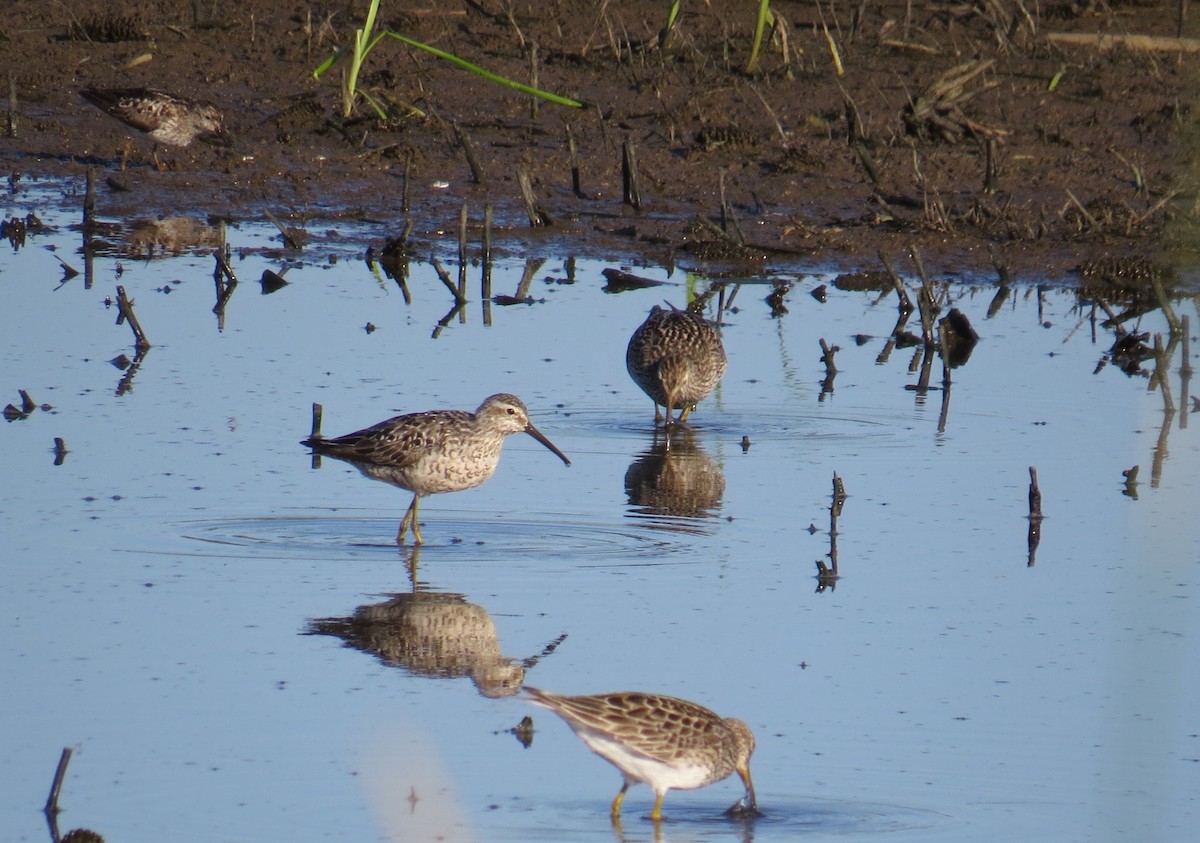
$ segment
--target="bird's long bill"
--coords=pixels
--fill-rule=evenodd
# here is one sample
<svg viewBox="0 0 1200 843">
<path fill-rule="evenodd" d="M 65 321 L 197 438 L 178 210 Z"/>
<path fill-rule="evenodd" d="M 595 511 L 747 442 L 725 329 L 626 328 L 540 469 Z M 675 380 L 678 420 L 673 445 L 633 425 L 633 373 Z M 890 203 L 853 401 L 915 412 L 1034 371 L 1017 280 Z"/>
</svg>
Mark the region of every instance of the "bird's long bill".
<svg viewBox="0 0 1200 843">
<path fill-rule="evenodd" d="M 524 431 L 534 438 L 555 454 L 567 465 L 571 465 L 570 460 L 546 437 L 531 423 L 527 423 Z"/>
<path fill-rule="evenodd" d="M 746 790 L 746 811 L 752 816 L 758 814 L 756 797 L 748 764 L 743 768 L 739 768 L 737 771 L 745 786 Z"/>
</svg>

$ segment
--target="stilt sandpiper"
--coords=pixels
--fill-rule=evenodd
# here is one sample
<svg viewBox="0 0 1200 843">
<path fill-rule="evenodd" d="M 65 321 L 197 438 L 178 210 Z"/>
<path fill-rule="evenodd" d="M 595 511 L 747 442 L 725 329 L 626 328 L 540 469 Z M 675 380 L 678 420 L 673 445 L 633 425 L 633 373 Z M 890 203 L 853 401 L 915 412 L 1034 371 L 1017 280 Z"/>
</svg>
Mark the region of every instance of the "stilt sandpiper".
<svg viewBox="0 0 1200 843">
<path fill-rule="evenodd" d="M 611 820 L 619 822 L 621 806 L 629 785 L 644 781 L 657 794 L 650 819 L 661 820 L 663 798 L 669 789 L 695 789 L 720 781 L 737 771 L 747 790 L 744 799 L 729 810 L 742 816 L 755 816 L 758 812 L 748 763 L 755 748 L 754 734 L 743 721 L 722 717 L 697 704 L 672 697 L 642 692 L 619 692 L 585 696 L 563 696 L 525 686 L 532 702 L 559 714 L 591 750 L 617 767 L 625 779 L 610 808 Z"/>
<path fill-rule="evenodd" d="M 349 462 L 367 476 L 413 492 L 413 499 L 401 522 L 396 542 L 402 544 L 410 523 L 415 543 L 423 543 L 418 523 L 418 504 L 422 496 L 473 488 L 484 482 L 494 473 L 506 436 L 521 432 L 529 434 L 570 466 L 570 460 L 531 423 L 525 404 L 515 396 L 501 393 L 487 397 L 474 413 L 457 410 L 438 410 L 397 416 L 362 430 L 332 439 L 313 437 L 301 442 L 318 453 Z"/>
<path fill-rule="evenodd" d="M 727 361 L 718 326 L 697 314 L 672 308 L 667 310 L 655 305 L 645 321 L 633 334 L 628 345 L 626 359 L 628 372 L 637 385 L 655 402 L 655 422 L 662 422 L 659 405 L 666 409 L 666 425 L 672 424 L 673 410 L 680 409 L 678 421 L 684 423 L 695 405 L 711 392 L 726 371 Z"/>
</svg>

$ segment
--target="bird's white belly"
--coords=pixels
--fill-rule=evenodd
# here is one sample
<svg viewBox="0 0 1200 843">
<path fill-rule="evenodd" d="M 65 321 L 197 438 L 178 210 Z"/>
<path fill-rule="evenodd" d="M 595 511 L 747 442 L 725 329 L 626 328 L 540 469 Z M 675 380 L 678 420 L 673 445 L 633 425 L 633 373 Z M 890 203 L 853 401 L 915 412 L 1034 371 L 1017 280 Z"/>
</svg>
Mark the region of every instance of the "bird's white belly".
<svg viewBox="0 0 1200 843">
<path fill-rule="evenodd" d="M 684 790 L 702 787 L 708 782 L 709 772 L 707 767 L 682 760 L 672 763 L 656 760 L 630 750 L 622 744 L 595 732 L 579 731 L 579 735 L 592 750 L 618 767 L 630 779 L 646 783 L 656 790 L 679 789 Z"/>
</svg>

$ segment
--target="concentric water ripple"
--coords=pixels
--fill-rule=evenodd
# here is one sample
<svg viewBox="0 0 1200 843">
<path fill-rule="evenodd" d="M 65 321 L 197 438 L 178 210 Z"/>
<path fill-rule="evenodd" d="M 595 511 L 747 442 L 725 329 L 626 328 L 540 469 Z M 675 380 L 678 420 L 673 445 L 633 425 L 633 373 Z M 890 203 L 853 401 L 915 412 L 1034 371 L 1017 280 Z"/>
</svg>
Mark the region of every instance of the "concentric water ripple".
<svg viewBox="0 0 1200 843">
<path fill-rule="evenodd" d="M 484 548 L 489 556 L 548 556 L 600 560 L 624 560 L 632 564 L 678 564 L 683 560 L 670 558 L 678 540 L 696 531 L 694 519 L 642 519 L 619 524 L 590 522 L 573 515 L 544 520 L 513 517 L 496 513 L 458 513 L 442 511 L 426 526 L 422 552 L 444 554 L 477 554 Z M 202 555 L 242 558 L 321 557 L 378 553 L 393 557 L 398 549 L 394 539 L 399 519 L 393 515 L 364 515 L 358 512 L 193 521 L 179 524 L 181 538 L 195 544 L 192 549 Z"/>
</svg>

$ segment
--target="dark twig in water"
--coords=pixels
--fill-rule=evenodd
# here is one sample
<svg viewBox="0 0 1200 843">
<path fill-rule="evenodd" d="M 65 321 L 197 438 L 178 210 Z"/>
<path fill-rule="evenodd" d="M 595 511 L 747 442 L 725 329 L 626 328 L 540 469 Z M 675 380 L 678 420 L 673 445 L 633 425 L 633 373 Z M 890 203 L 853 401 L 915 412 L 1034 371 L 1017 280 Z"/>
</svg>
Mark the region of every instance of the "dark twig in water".
<svg viewBox="0 0 1200 843">
<path fill-rule="evenodd" d="M 94 183 L 94 168 L 89 166 L 86 171 L 84 203 L 83 206 L 83 227 L 85 232 L 89 232 L 93 225 L 93 220 L 95 200 Z"/>
<path fill-rule="evenodd" d="M 69 746 L 62 749 L 48 798 L 43 810 L 48 818 L 56 816 L 61 810 L 58 803 L 59 797 L 65 776 L 73 751 Z"/>
<path fill-rule="evenodd" d="M 491 326 L 492 266 L 492 240 L 493 208 L 492 204 L 486 204 L 484 211 L 483 251 L 482 258 L 481 300 L 483 311 L 483 320 L 485 325 Z"/>
<path fill-rule="evenodd" d="M 65 444 L 65 440 L 60 437 L 55 437 L 54 442 L 55 466 L 61 466 L 65 460 L 65 455 L 69 452 Z"/>
<path fill-rule="evenodd" d="M 311 431 L 310 438 L 320 438 L 322 435 L 323 405 L 315 402 L 312 405 Z"/>
<path fill-rule="evenodd" d="M 454 296 L 456 308 L 460 307 L 466 303 L 466 300 L 436 257 L 431 257 L 431 262 L 439 278 L 451 293 Z"/>
<path fill-rule="evenodd" d="M 119 315 L 117 321 L 118 326 L 122 321 L 127 320 L 135 337 L 135 349 L 140 353 L 149 349 L 151 345 L 141 327 L 133 310 L 133 303 L 127 296 L 123 286 L 117 285 L 117 302 Z"/>
<path fill-rule="evenodd" d="M 290 249 L 302 250 L 306 236 L 304 232 L 298 229 L 287 227 L 276 217 L 269 210 L 264 209 L 263 213 L 268 219 L 277 228 L 280 233 L 285 246 Z"/>
<path fill-rule="evenodd" d="M 465 202 L 460 206 L 459 225 L 458 252 L 459 267 L 458 274 L 458 288 L 457 299 L 460 304 L 465 303 L 466 299 L 467 285 L 468 252 L 467 234 L 468 220 L 468 209 Z M 466 319 L 465 309 L 459 312 L 460 323 L 465 323 Z"/>
<path fill-rule="evenodd" d="M 833 476 L 830 512 L 830 550 L 828 556 L 831 564 L 826 565 L 823 559 L 814 560 L 817 567 L 817 593 L 823 593 L 826 589 L 835 590 L 837 581 L 840 577 L 838 570 L 838 559 L 837 538 L 839 533 L 837 526 L 840 515 L 847 497 L 843 480 L 835 472 Z"/>
<path fill-rule="evenodd" d="M 896 272 L 889 258 L 881 250 L 876 253 L 883 264 L 888 275 L 892 282 L 897 293 L 899 304 L 899 309 L 902 316 L 906 316 L 912 313 L 914 308 L 902 281 Z"/>
<path fill-rule="evenodd" d="M 1027 564 L 1030 568 L 1035 564 L 1037 548 L 1040 542 L 1041 524 L 1044 517 L 1042 513 L 1042 494 L 1038 483 L 1037 470 L 1033 465 L 1029 467 L 1030 478 L 1029 493 L 1029 526 L 1027 538 L 1028 553 Z"/>
</svg>

